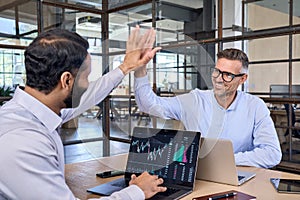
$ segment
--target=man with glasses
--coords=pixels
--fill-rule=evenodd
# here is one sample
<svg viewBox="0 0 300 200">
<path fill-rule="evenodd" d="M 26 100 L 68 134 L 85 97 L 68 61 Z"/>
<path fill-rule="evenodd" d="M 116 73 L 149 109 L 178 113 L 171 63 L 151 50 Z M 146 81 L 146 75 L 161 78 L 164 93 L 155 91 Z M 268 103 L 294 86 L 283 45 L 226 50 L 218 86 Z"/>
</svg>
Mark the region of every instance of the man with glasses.
<svg viewBox="0 0 300 200">
<path fill-rule="evenodd" d="M 237 49 L 225 49 L 217 54 L 218 59 L 216 65 L 211 71 L 211 75 L 213 86 L 213 90 L 204 90 L 194 89 L 189 93 L 172 97 L 158 97 L 152 90 L 148 81 L 146 67 L 144 66 L 135 72 L 135 95 L 136 101 L 141 111 L 159 117 L 166 119 L 173 119 L 180 120 L 187 130 L 193 130 L 200 131 L 204 137 L 209 137 L 212 132 L 219 130 L 218 137 L 231 140 L 233 144 L 235 156 L 236 165 L 253 166 L 267 168 L 273 167 L 280 162 L 282 154 L 277 134 L 267 106 L 260 98 L 238 90 L 238 87 L 246 81 L 248 76 L 248 58 L 245 53 Z M 220 113 L 224 116 L 221 116 L 215 113 Z"/>
</svg>

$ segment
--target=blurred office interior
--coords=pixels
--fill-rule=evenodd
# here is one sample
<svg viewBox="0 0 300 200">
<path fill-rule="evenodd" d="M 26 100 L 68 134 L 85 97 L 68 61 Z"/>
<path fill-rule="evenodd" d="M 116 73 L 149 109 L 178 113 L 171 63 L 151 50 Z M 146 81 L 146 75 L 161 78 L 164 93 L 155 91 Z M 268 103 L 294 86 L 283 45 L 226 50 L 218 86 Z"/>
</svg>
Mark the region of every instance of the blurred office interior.
<svg viewBox="0 0 300 200">
<path fill-rule="evenodd" d="M 209 70 L 215 64 L 216 54 L 219 50 L 232 47 L 241 49 L 247 53 L 250 60 L 248 81 L 239 89 L 261 97 L 268 106 L 275 124 L 281 144 L 283 155 L 282 161 L 276 168 L 300 173 L 300 35 L 300 1 L 286 0 L 185 0 L 111 0 L 13 0 L 0 2 L 0 88 L 12 90 L 8 95 L 0 95 L 1 105 L 11 98 L 14 88 L 25 83 L 24 50 L 39 33 L 54 28 L 60 28 L 76 32 L 88 40 L 90 47 L 89 51 L 92 58 L 92 71 L 89 79 L 92 81 L 119 66 L 124 57 L 128 32 L 138 24 L 143 31 L 150 27 L 154 27 L 157 31 L 156 45 L 163 48 L 148 66 L 148 75 L 154 91 L 160 96 L 173 96 L 189 92 L 192 88 L 208 89 L 212 87 Z M 99 157 L 124 153 L 128 152 L 128 145 L 133 127 L 140 126 L 174 128 L 180 129 L 184 128 L 180 122 L 173 120 L 165 120 L 153 117 L 139 111 L 134 99 L 133 82 L 133 73 L 127 75 L 117 88 L 102 102 L 88 110 L 80 116 L 62 126 L 60 130 L 66 153 L 66 162 L 69 163 L 92 159 Z"/>
</svg>

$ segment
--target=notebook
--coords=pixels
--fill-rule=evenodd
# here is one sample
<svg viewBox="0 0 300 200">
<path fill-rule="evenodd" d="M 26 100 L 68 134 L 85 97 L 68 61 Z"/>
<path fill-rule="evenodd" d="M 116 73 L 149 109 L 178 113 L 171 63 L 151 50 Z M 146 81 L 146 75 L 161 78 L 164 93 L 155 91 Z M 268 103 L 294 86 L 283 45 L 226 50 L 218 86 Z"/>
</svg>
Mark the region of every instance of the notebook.
<svg viewBox="0 0 300 200">
<path fill-rule="evenodd" d="M 230 140 L 211 138 L 203 138 L 200 151 L 197 173 L 196 178 L 198 179 L 216 182 L 222 183 L 239 186 L 254 177 L 255 177 L 255 173 L 251 172 L 243 171 L 238 171 L 235 162 L 232 143 Z"/>
<path fill-rule="evenodd" d="M 156 195 L 150 199 L 178 199 L 192 192 L 193 191 L 198 160 L 198 154 L 200 143 L 200 132 L 166 129 L 160 129 L 141 127 L 134 127 L 130 145 L 127 163 L 124 177 L 89 189 L 86 191 L 102 195 L 109 195 L 114 192 L 122 189 L 127 186 L 133 173 L 138 175 L 147 170 L 151 174 L 155 174 L 164 179 L 163 185 L 168 188 L 166 192 L 156 194 Z"/>
</svg>

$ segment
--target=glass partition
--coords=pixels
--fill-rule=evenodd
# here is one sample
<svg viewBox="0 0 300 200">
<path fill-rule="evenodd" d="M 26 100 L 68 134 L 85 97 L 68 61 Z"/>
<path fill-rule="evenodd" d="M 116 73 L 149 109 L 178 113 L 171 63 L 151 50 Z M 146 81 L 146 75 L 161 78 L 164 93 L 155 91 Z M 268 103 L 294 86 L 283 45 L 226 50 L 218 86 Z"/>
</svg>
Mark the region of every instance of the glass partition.
<svg viewBox="0 0 300 200">
<path fill-rule="evenodd" d="M 230 0 L 225 0 L 227 1 L 223 1 L 223 8 L 222 15 L 223 13 L 222 22 L 223 22 L 222 25 L 223 37 L 237 36 L 242 34 L 242 1 Z"/>
<path fill-rule="evenodd" d="M 108 3 L 108 8 L 111 9 L 112 9 L 124 6 L 131 4 L 141 2 L 137 0 L 109 0 Z"/>
<path fill-rule="evenodd" d="M 98 0 L 91 0 L 93 1 L 89 0 L 47 0 L 50 2 L 56 2 L 60 3 L 63 2 L 73 5 L 78 6 L 84 8 L 89 8 L 102 9 L 102 1 Z"/>
<path fill-rule="evenodd" d="M 11 4 L 10 3 L 11 7 L 6 7 L 6 9 L 0 11 L 0 25 L 1 23 L 0 30 L 0 44 L 10 45 L 14 45 L 27 46 L 37 34 L 36 8 L 36 3 L 37 2 L 33 1 L 22 2 L 18 4 Z"/>
<path fill-rule="evenodd" d="M 300 57 L 300 36 L 298 33 L 297 35 L 293 35 L 292 38 L 293 39 L 292 54 L 294 59 L 299 59 Z"/>
<path fill-rule="evenodd" d="M 131 29 L 138 25 L 141 27 L 141 31 L 143 32 L 150 27 L 152 27 L 152 5 L 150 4 L 144 4 L 146 5 L 139 6 L 109 14 L 109 53 L 113 52 L 124 51 L 126 48 L 126 42 L 129 35 Z"/>
<path fill-rule="evenodd" d="M 288 53 L 289 45 L 289 36 L 280 36 L 276 37 L 273 37 L 257 39 L 248 41 L 248 54 L 249 60 L 253 62 L 254 61 L 275 60 L 288 59 L 289 51 Z"/>
<path fill-rule="evenodd" d="M 300 62 L 295 62 L 293 63 L 292 72 L 292 84 L 295 85 L 300 85 Z M 299 93 L 300 93 L 300 91 L 298 91 Z M 300 96 L 300 94 L 298 95 Z"/>
<path fill-rule="evenodd" d="M 261 64 L 249 65 L 249 69 L 248 86 L 249 92 L 270 92 L 270 85 L 275 84 L 288 84 L 288 63 L 272 63 L 270 64 Z"/>
<path fill-rule="evenodd" d="M 293 3 L 293 24 L 295 25 L 299 25 L 300 23 L 300 8 L 299 10 L 300 6 L 300 1 L 294 0 Z"/>
<path fill-rule="evenodd" d="M 250 1 L 254 3 L 248 3 L 246 4 L 247 8 L 246 7 L 247 13 L 246 19 L 247 21 L 247 31 L 252 32 L 250 31 L 255 31 L 265 29 L 287 26 L 289 25 L 289 1 L 281 1 L 265 0 L 263 1 Z"/>
<path fill-rule="evenodd" d="M 25 82 L 25 72 L 24 59 L 24 55 L 23 57 L 24 51 L 22 50 L 2 49 L 0 49 L 0 87 L 3 86 L 10 87 L 13 89 L 17 86 L 19 85 L 24 86 Z"/>
</svg>

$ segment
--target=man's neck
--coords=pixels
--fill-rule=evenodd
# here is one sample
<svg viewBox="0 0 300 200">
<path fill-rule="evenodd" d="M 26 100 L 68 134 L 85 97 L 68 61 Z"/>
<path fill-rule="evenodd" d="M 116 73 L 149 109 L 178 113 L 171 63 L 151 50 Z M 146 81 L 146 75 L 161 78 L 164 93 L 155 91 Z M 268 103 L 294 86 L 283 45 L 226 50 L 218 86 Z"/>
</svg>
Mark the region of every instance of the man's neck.
<svg viewBox="0 0 300 200">
<path fill-rule="evenodd" d="M 57 98 L 56 101 L 53 97 L 52 92 L 50 94 L 46 94 L 38 90 L 28 86 L 25 86 L 24 91 L 38 100 L 57 114 L 59 114 L 61 109 L 62 109 L 61 105 L 59 105 L 59 101 L 60 102 Z"/>
<path fill-rule="evenodd" d="M 220 97 L 221 96 L 216 96 L 215 94 L 215 97 L 219 105 L 225 109 L 228 109 L 235 99 L 237 95 L 237 91 L 233 94 L 228 94 L 224 96 Z"/>
</svg>

